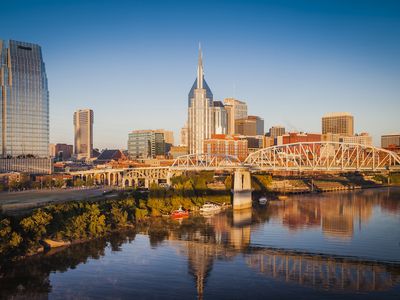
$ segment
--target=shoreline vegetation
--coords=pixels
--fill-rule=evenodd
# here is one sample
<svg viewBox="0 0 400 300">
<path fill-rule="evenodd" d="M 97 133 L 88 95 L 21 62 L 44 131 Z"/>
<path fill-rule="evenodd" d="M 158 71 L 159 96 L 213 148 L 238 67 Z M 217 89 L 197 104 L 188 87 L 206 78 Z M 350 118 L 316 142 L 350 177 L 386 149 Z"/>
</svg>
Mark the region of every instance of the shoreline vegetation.
<svg viewBox="0 0 400 300">
<path fill-rule="evenodd" d="M 148 192 L 136 189 L 119 191 L 117 196 L 111 199 L 105 196 L 81 201 L 73 201 L 50 204 L 19 215 L 6 215 L 0 211 L 0 264 L 6 260 L 16 260 L 43 252 L 53 248 L 80 243 L 90 240 L 104 237 L 113 232 L 137 227 L 154 218 L 169 215 L 181 206 L 184 210 L 197 211 L 206 201 L 222 205 L 231 203 L 232 176 L 227 176 L 216 185 L 213 172 L 201 172 L 201 173 L 181 175 L 171 179 L 171 188 L 163 188 L 155 184 L 151 186 Z M 334 177 L 322 180 L 303 180 L 293 179 L 273 180 L 271 175 L 252 175 L 252 184 L 255 195 L 266 195 L 271 199 L 278 199 L 282 193 L 281 186 L 275 182 L 284 181 L 284 187 L 288 194 L 310 190 L 310 183 L 314 186 L 313 191 L 318 192 L 326 191 L 320 187 L 334 187 L 338 184 L 345 189 L 376 187 L 384 186 L 384 178 L 379 185 L 378 178 L 367 180 L 362 177 Z M 290 183 L 292 190 L 287 187 Z"/>
</svg>

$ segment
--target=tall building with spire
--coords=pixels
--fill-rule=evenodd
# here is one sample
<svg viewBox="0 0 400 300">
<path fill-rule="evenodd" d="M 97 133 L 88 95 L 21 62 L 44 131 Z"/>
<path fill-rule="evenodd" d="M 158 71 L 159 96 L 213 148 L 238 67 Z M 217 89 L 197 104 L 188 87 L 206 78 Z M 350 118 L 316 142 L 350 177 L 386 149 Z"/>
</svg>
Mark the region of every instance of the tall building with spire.
<svg viewBox="0 0 400 300">
<path fill-rule="evenodd" d="M 197 73 L 197 77 L 188 95 L 188 131 L 189 153 L 194 154 L 198 154 L 202 153 L 203 147 L 203 141 L 211 137 L 215 130 L 214 127 L 213 95 L 209 87 L 204 78 L 204 73 L 202 61 L 202 52 L 200 47 L 199 49 L 199 53 Z"/>
</svg>

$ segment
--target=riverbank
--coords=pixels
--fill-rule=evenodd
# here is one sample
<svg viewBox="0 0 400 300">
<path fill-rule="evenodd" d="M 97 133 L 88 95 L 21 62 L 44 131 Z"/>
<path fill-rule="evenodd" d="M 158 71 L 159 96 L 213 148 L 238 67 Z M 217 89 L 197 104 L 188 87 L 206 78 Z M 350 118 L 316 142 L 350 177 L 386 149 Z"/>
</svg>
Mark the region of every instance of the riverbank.
<svg viewBox="0 0 400 300">
<path fill-rule="evenodd" d="M 193 186 L 178 186 L 174 189 L 164 189 L 153 186 L 148 193 L 139 190 L 119 191 L 115 198 L 107 200 L 108 194 L 84 200 L 67 201 L 49 204 L 37 209 L 24 211 L 24 213 L 12 214 L 3 211 L 0 216 L 0 259 L 17 259 L 43 252 L 47 239 L 47 246 L 55 245 L 60 246 L 77 243 L 102 237 L 115 231 L 135 226 L 146 221 L 150 218 L 169 214 L 180 207 L 184 209 L 193 211 L 199 209 L 207 201 L 223 204 L 231 202 L 230 191 L 215 191 L 204 189 L 197 189 Z"/>
</svg>

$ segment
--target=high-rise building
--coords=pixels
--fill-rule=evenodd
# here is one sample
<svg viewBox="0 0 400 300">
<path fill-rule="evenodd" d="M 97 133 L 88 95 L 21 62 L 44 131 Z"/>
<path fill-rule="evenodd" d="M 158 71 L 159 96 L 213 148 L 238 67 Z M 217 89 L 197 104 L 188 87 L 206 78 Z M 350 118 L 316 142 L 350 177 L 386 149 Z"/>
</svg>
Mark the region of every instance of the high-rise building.
<svg viewBox="0 0 400 300">
<path fill-rule="evenodd" d="M 239 119 L 235 120 L 235 133 L 238 134 L 248 136 L 263 135 L 264 133 L 264 120 L 261 118 L 257 116 L 248 116 L 247 118 Z"/>
<path fill-rule="evenodd" d="M 13 159 L 0 165 L 5 167 L 4 171 L 22 171 L 21 166 L 26 172 L 43 173 L 51 173 L 51 162 L 48 151 L 49 143 L 49 97 L 46 73 L 40 45 L 12 40 L 8 41 L 0 40 L 0 157 L 4 159 Z M 25 159 L 20 164 L 17 159 Z M 41 159 L 36 163 L 34 159 Z M 32 168 L 28 164 L 33 163 Z M 29 158 L 28 162 L 25 158 Z"/>
<path fill-rule="evenodd" d="M 165 153 L 162 155 L 167 155 L 169 152 L 171 148 L 174 144 L 174 138 L 173 131 L 162 129 L 158 129 L 154 131 L 164 134 L 165 148 Z"/>
<path fill-rule="evenodd" d="M 164 139 L 166 144 L 170 144 L 172 147 L 175 143 L 174 142 L 174 135 L 173 131 L 162 129 L 157 129 L 154 131 L 159 132 L 164 134 Z"/>
<path fill-rule="evenodd" d="M 245 102 L 232 98 L 225 98 L 224 101 L 225 108 L 227 112 L 227 133 L 231 135 L 236 134 L 235 129 L 235 120 L 239 119 L 243 119 L 247 118 L 247 105 Z"/>
<path fill-rule="evenodd" d="M 84 159 L 89 160 L 93 155 L 93 127 L 94 117 L 93 110 L 89 109 L 80 109 L 74 113 L 74 117 L 73 120 L 75 132 L 74 139 L 75 144 L 74 145 L 74 154 L 78 160 Z"/>
<path fill-rule="evenodd" d="M 266 135 L 268 136 L 275 139 L 276 138 L 279 136 L 283 136 L 281 135 L 285 134 L 285 127 L 281 126 L 277 125 L 279 126 L 272 126 L 269 130 L 268 134 Z"/>
<path fill-rule="evenodd" d="M 214 120 L 213 97 L 211 90 L 204 78 L 204 74 L 202 60 L 202 53 L 200 48 L 199 53 L 197 73 L 197 77 L 188 95 L 188 134 L 189 152 L 192 154 L 198 154 L 202 153 L 204 140 L 210 138 L 214 131 Z"/>
<path fill-rule="evenodd" d="M 180 145 L 183 146 L 188 146 L 188 126 L 187 121 L 184 126 L 184 127 L 181 128 L 180 133 Z"/>
<path fill-rule="evenodd" d="M 157 156 L 161 156 L 165 155 L 165 143 L 164 134 L 156 130 L 135 130 L 128 134 L 128 153 L 129 157 L 135 159 L 139 158 L 143 159 L 148 158 L 154 158 Z"/>
<path fill-rule="evenodd" d="M 333 134 L 339 134 L 343 136 L 354 136 L 354 117 L 349 113 L 343 112 L 341 113 L 331 113 L 325 114 L 322 118 L 322 134 L 332 133 Z"/>
<path fill-rule="evenodd" d="M 220 101 L 214 101 L 214 118 L 215 126 L 214 124 L 215 133 L 218 134 L 226 134 L 227 130 L 227 112 L 225 108 L 223 103 Z"/>
</svg>

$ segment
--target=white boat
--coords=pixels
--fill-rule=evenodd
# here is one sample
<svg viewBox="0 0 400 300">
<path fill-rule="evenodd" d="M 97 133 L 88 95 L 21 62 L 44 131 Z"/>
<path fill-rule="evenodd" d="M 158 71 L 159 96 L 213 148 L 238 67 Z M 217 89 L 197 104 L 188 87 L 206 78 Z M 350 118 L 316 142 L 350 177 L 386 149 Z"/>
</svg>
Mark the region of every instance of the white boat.
<svg viewBox="0 0 400 300">
<path fill-rule="evenodd" d="M 200 211 L 205 213 L 210 212 L 217 212 L 221 210 L 221 207 L 215 204 L 211 203 L 207 203 L 203 205 L 200 209 Z"/>
<path fill-rule="evenodd" d="M 266 197 L 262 197 L 260 198 L 259 199 L 259 204 L 262 205 L 266 205 L 268 201 Z"/>
</svg>

